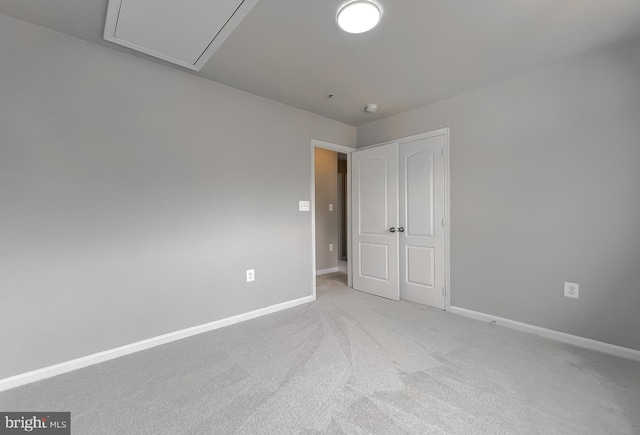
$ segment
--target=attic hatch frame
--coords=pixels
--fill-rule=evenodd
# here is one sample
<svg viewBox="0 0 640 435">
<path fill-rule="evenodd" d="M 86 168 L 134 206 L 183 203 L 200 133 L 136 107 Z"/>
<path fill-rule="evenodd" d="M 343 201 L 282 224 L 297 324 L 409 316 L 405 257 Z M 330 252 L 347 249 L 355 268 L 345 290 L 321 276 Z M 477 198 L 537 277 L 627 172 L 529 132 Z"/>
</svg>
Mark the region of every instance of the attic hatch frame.
<svg viewBox="0 0 640 435">
<path fill-rule="evenodd" d="M 213 37 L 203 52 L 200 54 L 195 63 L 191 63 L 136 44 L 116 37 L 118 22 L 123 2 L 132 0 L 109 0 L 107 11 L 103 39 L 108 41 L 151 56 L 183 67 L 191 70 L 198 71 L 202 68 L 236 27 L 246 16 L 259 0 L 242 0 L 231 16 L 227 19 L 225 23 Z"/>
</svg>

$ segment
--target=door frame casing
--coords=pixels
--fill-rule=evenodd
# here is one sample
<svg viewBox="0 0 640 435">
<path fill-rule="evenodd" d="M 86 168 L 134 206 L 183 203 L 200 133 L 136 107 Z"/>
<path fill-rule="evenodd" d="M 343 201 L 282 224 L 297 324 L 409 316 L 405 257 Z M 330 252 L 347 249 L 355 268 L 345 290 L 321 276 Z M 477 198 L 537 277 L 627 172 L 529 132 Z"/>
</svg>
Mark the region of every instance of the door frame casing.
<svg viewBox="0 0 640 435">
<path fill-rule="evenodd" d="M 450 229 L 451 225 L 450 202 L 450 127 L 446 127 L 439 129 L 430 131 L 387 141 L 363 147 L 357 148 L 358 151 L 369 148 L 396 143 L 400 146 L 404 143 L 440 136 L 444 136 L 444 171 L 445 175 L 444 186 L 445 191 L 444 194 L 445 242 L 444 264 L 445 266 L 445 311 L 449 311 L 451 306 L 450 299 L 451 294 L 450 273 L 450 255 L 451 251 L 450 244 Z"/>
<path fill-rule="evenodd" d="M 347 259 L 348 287 L 352 287 L 351 243 L 351 153 L 355 152 L 356 148 L 313 139 L 311 139 L 311 175 L 310 194 L 311 202 L 310 206 L 311 216 L 312 244 L 312 279 L 313 299 L 316 300 L 316 274 L 317 270 L 316 263 L 316 247 L 315 190 L 315 148 L 320 148 L 342 153 L 347 155 L 347 184 L 346 188 L 347 192 L 346 204 L 347 210 Z"/>
</svg>

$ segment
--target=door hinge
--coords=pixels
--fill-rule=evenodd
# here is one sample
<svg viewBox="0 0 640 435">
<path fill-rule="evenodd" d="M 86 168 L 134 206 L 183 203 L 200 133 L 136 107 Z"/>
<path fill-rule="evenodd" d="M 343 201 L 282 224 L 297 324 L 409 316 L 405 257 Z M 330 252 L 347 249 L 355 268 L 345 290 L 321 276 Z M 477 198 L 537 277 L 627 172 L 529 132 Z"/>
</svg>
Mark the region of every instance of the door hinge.
<svg viewBox="0 0 640 435">
<path fill-rule="evenodd" d="M 445 158 L 446 158 L 446 153 L 444 148 L 442 151 L 442 157 Z"/>
<path fill-rule="evenodd" d="M 442 292 L 443 296 L 446 296 L 446 286 L 443 286 L 442 288 Z"/>
<path fill-rule="evenodd" d="M 442 217 L 442 227 L 445 227 L 446 222 L 444 217 L 443 219 Z"/>
</svg>

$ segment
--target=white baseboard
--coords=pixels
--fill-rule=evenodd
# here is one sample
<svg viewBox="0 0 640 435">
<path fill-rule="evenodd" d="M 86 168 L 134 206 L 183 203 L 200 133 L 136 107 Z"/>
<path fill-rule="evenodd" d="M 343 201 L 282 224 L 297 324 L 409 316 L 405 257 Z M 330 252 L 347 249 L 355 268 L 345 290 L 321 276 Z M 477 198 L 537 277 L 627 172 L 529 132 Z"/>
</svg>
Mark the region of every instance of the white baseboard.
<svg viewBox="0 0 640 435">
<path fill-rule="evenodd" d="M 332 268 L 331 268 L 319 270 L 316 271 L 316 275 L 322 275 L 337 272 L 339 272 L 339 267 L 334 267 Z"/>
<path fill-rule="evenodd" d="M 0 391 L 5 391 L 20 386 L 93 365 L 164 344 L 252 319 L 314 301 L 313 295 L 274 305 L 205 324 L 192 327 L 147 339 L 119 347 L 75 359 L 3 379 L 0 379 Z"/>
<path fill-rule="evenodd" d="M 534 334 L 561 342 L 630 359 L 640 362 L 640 351 L 590 339 L 561 332 L 540 327 L 495 316 L 458 307 L 451 306 L 449 309 L 451 313 L 495 324 L 528 333 Z"/>
</svg>

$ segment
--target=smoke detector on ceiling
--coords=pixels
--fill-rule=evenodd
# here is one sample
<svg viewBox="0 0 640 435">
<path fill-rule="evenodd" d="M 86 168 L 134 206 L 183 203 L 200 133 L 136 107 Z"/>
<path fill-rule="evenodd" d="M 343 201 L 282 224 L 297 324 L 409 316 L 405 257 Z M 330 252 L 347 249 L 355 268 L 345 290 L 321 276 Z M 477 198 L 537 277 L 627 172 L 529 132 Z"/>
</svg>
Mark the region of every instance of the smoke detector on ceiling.
<svg viewBox="0 0 640 435">
<path fill-rule="evenodd" d="M 373 103 L 369 104 L 367 104 L 365 108 L 365 111 L 369 113 L 373 113 L 377 111 L 378 107 L 378 105 Z"/>
</svg>

